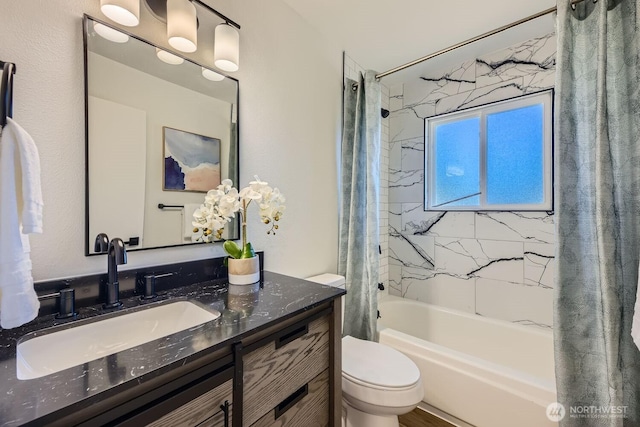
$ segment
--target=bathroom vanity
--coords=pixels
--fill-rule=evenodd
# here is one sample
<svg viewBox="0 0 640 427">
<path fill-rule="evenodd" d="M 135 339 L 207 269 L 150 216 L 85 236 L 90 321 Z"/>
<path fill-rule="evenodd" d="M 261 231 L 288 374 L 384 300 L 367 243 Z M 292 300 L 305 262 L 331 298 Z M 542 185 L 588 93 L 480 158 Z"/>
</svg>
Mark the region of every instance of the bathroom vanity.
<svg viewBox="0 0 640 427">
<path fill-rule="evenodd" d="M 0 401 L 0 426 L 35 425 L 68 426 L 72 425 L 171 426 L 339 426 L 341 413 L 340 362 L 341 290 L 265 271 L 262 282 L 253 286 L 231 287 L 222 279 L 212 278 L 221 270 L 206 265 L 208 260 L 189 263 L 120 272 L 124 306 L 120 310 L 106 311 L 98 304 L 87 304 L 100 300 L 94 293 L 103 275 L 68 280 L 62 285 L 75 287 L 79 298 L 78 319 L 69 321 L 56 320 L 55 314 L 46 314 L 21 328 L 0 331 L 0 388 L 4 397 Z M 207 311 L 221 314 L 217 319 L 79 365 L 33 379 L 19 380 L 19 366 L 25 363 L 17 353 L 17 344 L 51 333 L 169 304 L 176 301 L 188 301 Z M 150 273 L 173 272 L 164 286 L 159 279 L 158 297 L 150 302 L 141 300 L 137 294 L 138 279 Z M 39 289 L 61 285 L 52 282 L 40 285 Z M 54 310 L 45 304 L 40 313 Z M 180 282 L 191 282 L 184 287 Z"/>
</svg>

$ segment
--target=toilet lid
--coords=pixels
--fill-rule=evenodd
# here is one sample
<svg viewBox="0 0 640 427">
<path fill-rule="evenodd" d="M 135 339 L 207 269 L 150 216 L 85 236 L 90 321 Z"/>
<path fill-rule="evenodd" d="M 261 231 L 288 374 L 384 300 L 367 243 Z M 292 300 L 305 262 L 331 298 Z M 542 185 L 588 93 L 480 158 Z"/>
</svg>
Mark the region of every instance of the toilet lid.
<svg viewBox="0 0 640 427">
<path fill-rule="evenodd" d="M 392 388 L 404 388 L 416 384 L 420 378 L 420 373 L 414 362 L 406 356 L 393 348 L 374 342 L 362 340 L 346 335 L 342 340 L 342 369 L 343 373 L 361 382 L 379 387 Z"/>
</svg>

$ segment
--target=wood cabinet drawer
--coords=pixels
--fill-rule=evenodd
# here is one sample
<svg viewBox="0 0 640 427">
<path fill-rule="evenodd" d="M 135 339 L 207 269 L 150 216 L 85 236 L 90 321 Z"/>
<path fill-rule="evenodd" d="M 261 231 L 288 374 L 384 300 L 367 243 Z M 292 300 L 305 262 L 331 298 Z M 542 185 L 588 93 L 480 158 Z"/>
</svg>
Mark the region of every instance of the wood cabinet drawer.
<svg viewBox="0 0 640 427">
<path fill-rule="evenodd" d="M 301 399 L 294 394 L 282 402 L 271 411 L 258 420 L 252 427 L 279 427 L 283 426 L 292 427 L 323 427 L 329 425 L 329 372 L 327 369 L 306 385 L 304 395 L 299 391 L 293 392 L 302 395 Z"/>
<path fill-rule="evenodd" d="M 243 403 L 243 426 L 249 426 L 265 415 L 293 393 L 308 383 L 329 367 L 329 320 L 328 315 L 301 326 L 290 328 L 276 336 L 274 340 L 243 357 L 244 368 L 243 379 L 244 392 Z"/>
<path fill-rule="evenodd" d="M 225 426 L 225 416 L 224 412 L 221 408 L 227 401 L 230 405 L 232 400 L 233 380 L 228 380 L 212 390 L 197 397 L 188 403 L 163 416 L 147 426 L 158 427 L 221 427 Z M 229 425 L 231 425 L 231 406 L 229 405 L 228 409 Z"/>
</svg>

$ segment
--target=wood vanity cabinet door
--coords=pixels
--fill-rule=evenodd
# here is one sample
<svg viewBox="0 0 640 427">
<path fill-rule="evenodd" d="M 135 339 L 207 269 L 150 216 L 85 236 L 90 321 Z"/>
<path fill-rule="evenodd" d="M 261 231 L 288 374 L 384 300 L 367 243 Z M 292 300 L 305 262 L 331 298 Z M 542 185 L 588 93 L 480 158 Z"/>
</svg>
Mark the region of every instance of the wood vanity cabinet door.
<svg viewBox="0 0 640 427">
<path fill-rule="evenodd" d="M 232 380 L 229 380 L 219 386 L 193 399 L 193 400 L 147 425 L 153 427 L 226 427 L 231 426 L 231 406 L 233 385 Z M 226 402 L 229 402 L 228 413 L 228 421 L 225 425 L 225 416 L 224 412 L 221 408 Z"/>
<path fill-rule="evenodd" d="M 252 427 L 324 427 L 329 425 L 329 371 L 325 370 L 305 386 L 297 391 L 278 405 L 271 411 L 258 420 Z"/>
<path fill-rule="evenodd" d="M 243 377 L 243 426 L 250 426 L 265 415 L 270 412 L 295 392 L 329 368 L 329 316 L 324 316 L 307 323 L 302 322 L 276 334 L 275 339 L 253 351 L 243 355 L 244 372 Z M 327 406 L 326 413 L 327 418 L 329 410 Z M 327 387 L 327 397 L 329 392 Z"/>
</svg>

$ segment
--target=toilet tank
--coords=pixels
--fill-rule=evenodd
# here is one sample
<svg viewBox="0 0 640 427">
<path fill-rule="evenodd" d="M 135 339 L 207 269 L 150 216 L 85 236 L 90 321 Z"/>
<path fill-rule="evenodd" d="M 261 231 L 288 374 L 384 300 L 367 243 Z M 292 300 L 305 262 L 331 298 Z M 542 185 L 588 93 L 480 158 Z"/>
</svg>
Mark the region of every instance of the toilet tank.
<svg viewBox="0 0 640 427">
<path fill-rule="evenodd" d="M 345 289 L 345 277 L 340 275 L 329 273 L 322 274 L 306 278 L 306 280 L 334 287 Z"/>
<path fill-rule="evenodd" d="M 306 278 L 305 280 L 343 289 L 346 289 L 346 282 L 345 277 L 340 275 L 329 273 L 322 274 Z M 342 330 L 344 323 L 344 319 L 345 297 L 342 295 L 341 299 L 342 317 L 343 321 Z"/>
</svg>

